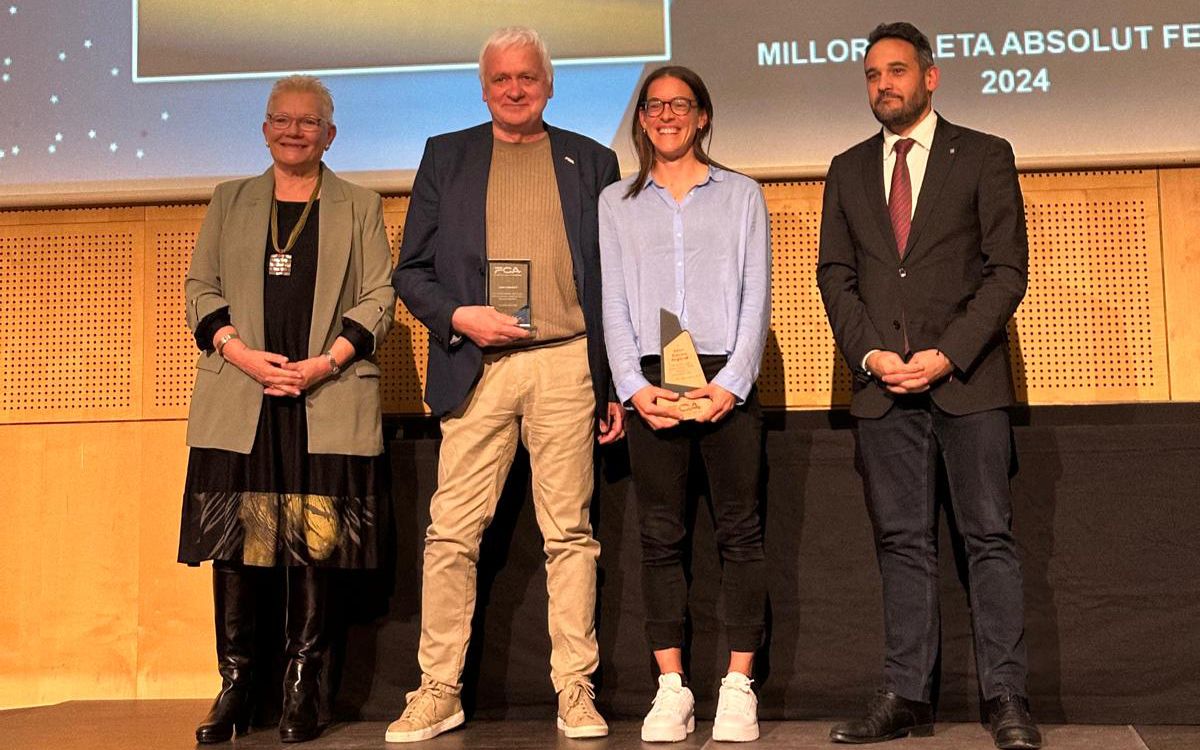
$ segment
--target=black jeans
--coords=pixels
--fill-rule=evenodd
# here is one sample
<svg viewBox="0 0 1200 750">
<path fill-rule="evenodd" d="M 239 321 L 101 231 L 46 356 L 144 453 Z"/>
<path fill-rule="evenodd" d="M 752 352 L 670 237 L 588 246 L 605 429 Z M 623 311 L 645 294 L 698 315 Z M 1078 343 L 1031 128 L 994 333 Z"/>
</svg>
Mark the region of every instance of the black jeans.
<svg viewBox="0 0 1200 750">
<path fill-rule="evenodd" d="M 857 419 L 857 436 L 882 580 L 885 634 L 885 687 L 910 700 L 929 701 L 932 675 L 940 640 L 935 486 L 939 453 L 946 467 L 952 512 L 966 548 L 977 673 L 985 700 L 1009 690 L 1025 696 L 1027 672 L 1021 571 L 1013 536 L 1009 476 L 1012 456 L 1010 419 L 1006 411 L 993 410 L 958 416 L 943 412 L 924 394 L 900 398 L 882 419 Z"/>
<path fill-rule="evenodd" d="M 747 399 L 716 424 L 685 422 L 666 430 L 654 431 L 635 414 L 629 416 L 627 432 L 632 473 L 638 504 L 642 552 L 642 583 L 648 641 L 653 650 L 683 647 L 687 601 L 687 586 L 682 563 L 686 536 L 687 477 L 692 447 L 698 446 L 708 477 L 718 547 L 723 567 L 722 590 L 725 602 L 727 638 L 732 651 L 753 652 L 763 643 L 766 588 L 762 522 L 759 511 L 763 423 L 756 389 L 752 389 Z M 724 357 L 702 357 L 702 365 L 710 380 L 724 363 Z M 643 372 L 652 383 L 660 381 L 656 359 L 643 360 Z"/>
</svg>

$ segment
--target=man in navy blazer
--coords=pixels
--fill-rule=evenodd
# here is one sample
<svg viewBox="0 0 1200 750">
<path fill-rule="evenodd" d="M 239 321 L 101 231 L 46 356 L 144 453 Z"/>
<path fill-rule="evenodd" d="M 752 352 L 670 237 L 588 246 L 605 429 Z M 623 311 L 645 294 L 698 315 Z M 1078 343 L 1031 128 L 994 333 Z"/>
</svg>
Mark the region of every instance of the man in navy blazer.
<svg viewBox="0 0 1200 750">
<path fill-rule="evenodd" d="M 1022 577 L 1012 532 L 1009 486 L 1012 444 L 1008 408 L 1014 399 L 1005 328 L 1026 291 L 1028 249 L 1023 204 L 1011 146 L 1000 138 L 951 124 L 932 110 L 931 98 L 940 78 L 927 37 L 908 23 L 884 24 L 872 31 L 864 64 L 869 100 L 883 131 L 834 158 L 825 186 L 817 279 L 835 338 L 854 375 L 853 414 L 883 586 L 885 637 L 884 684 L 864 719 L 833 727 L 834 742 L 862 743 L 932 733 L 931 686 L 940 641 L 935 487 L 939 461 L 945 466 L 953 514 L 966 543 L 978 678 L 995 743 L 999 748 L 1038 748 L 1041 740 L 1027 706 Z"/>
<path fill-rule="evenodd" d="M 590 526 L 594 445 L 613 442 L 623 435 L 623 411 L 611 396 L 602 329 L 597 206 L 600 190 L 620 177 L 615 153 L 586 137 L 545 125 L 541 115 L 553 91 L 553 70 L 545 45 L 534 30 L 514 26 L 493 33 L 480 55 L 480 79 L 492 122 L 429 139 L 414 183 L 394 285 L 402 302 L 430 331 L 425 399 L 442 427 L 438 487 L 432 499 L 424 554 L 420 664 L 423 680 L 385 736 L 391 742 L 421 741 L 461 724 L 460 682 L 475 604 L 475 571 L 482 533 L 491 521 L 519 439 L 530 453 L 535 510 L 546 552 L 552 683 L 558 695 L 558 728 L 571 738 L 604 736 L 609 728 L 595 708 L 591 676 L 599 662 L 594 620 L 598 547 Z M 523 322 L 488 305 L 486 274 L 505 268 L 505 261 L 529 262 L 531 320 Z"/>
</svg>

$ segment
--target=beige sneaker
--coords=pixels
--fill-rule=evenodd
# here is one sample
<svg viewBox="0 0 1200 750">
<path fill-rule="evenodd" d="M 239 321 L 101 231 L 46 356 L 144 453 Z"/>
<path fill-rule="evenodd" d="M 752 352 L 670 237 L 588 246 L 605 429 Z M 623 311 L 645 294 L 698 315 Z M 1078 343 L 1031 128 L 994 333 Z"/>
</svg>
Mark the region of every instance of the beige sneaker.
<svg viewBox="0 0 1200 750">
<path fill-rule="evenodd" d="M 596 708 L 594 702 L 594 688 L 587 682 L 580 680 L 569 683 L 558 695 L 558 706 L 557 727 L 568 738 L 574 739 L 603 737 L 608 735 L 609 727 Z"/>
<path fill-rule="evenodd" d="M 389 725 L 385 737 L 386 742 L 403 743 L 416 742 L 429 739 L 463 724 L 465 717 L 458 694 L 450 691 L 446 686 L 423 677 L 421 687 L 407 694 L 407 704 L 401 716 Z"/>
</svg>

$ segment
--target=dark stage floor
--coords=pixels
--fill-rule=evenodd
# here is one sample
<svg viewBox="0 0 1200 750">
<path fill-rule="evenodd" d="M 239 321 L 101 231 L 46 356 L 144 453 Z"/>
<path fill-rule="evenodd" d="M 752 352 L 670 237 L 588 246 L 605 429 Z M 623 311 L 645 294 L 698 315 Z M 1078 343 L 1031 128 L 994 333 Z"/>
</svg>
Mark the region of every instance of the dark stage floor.
<svg viewBox="0 0 1200 750">
<path fill-rule="evenodd" d="M 195 723 L 207 710 L 207 700 L 146 701 L 77 701 L 51 706 L 0 711 L 0 747 L 10 750 L 171 750 L 195 747 L 192 734 Z M 554 748 L 585 750 L 622 750 L 641 747 L 638 721 L 615 722 L 610 737 L 601 740 L 573 741 L 561 737 L 549 720 L 476 721 L 459 730 L 414 747 L 436 750 L 535 750 Z M 1046 750 L 1194 750 L 1200 747 L 1200 726 L 1060 725 L 1045 725 Z M 835 748 L 827 739 L 830 722 L 796 722 L 763 722 L 761 739 L 746 748 L 802 750 Z M 402 748 L 384 743 L 384 722 L 357 722 L 334 724 L 317 741 L 286 747 L 308 750 L 344 750 Z M 993 746 L 985 730 L 977 724 L 938 724 L 935 737 L 900 740 L 884 746 L 898 750 L 990 750 Z M 230 743 L 211 747 L 256 748 L 281 747 L 274 729 L 262 729 Z M 710 741 L 711 722 L 700 722 L 687 742 L 646 747 L 694 748 L 728 746 Z"/>
</svg>

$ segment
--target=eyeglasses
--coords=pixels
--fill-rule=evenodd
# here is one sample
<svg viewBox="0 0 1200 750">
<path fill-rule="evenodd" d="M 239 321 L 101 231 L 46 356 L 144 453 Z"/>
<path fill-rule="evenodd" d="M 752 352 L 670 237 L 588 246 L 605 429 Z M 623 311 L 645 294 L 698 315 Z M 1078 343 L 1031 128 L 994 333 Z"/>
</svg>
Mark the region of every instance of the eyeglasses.
<svg viewBox="0 0 1200 750">
<path fill-rule="evenodd" d="M 319 130 L 324 122 L 322 118 L 311 116 L 294 117 L 290 115 L 281 113 L 267 114 L 266 121 L 273 129 L 282 131 L 290 128 L 294 121 L 298 123 L 300 130 L 304 132 L 315 132 Z"/>
<path fill-rule="evenodd" d="M 669 106 L 672 112 L 679 116 L 684 116 L 688 114 L 692 108 L 697 106 L 697 102 L 693 100 L 683 97 L 676 97 L 667 102 L 654 98 L 646 100 L 641 106 L 646 115 L 650 117 L 658 117 L 663 111 L 665 106 Z"/>
</svg>

